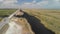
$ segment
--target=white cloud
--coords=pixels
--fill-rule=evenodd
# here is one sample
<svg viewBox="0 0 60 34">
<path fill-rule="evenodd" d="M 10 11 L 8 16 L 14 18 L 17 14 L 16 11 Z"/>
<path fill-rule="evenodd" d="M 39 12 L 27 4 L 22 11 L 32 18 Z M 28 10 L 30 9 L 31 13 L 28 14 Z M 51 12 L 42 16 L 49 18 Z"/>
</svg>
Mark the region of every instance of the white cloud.
<svg viewBox="0 0 60 34">
<path fill-rule="evenodd" d="M 0 0 L 2 3 L 1 2 L 0 8 L 18 8 L 20 6 L 15 3 L 19 2 L 16 0 L 2 0 L 4 1 Z"/>
<path fill-rule="evenodd" d="M 31 1 L 33 2 L 25 2 L 24 5 L 31 5 L 36 3 L 36 0 Z"/>
<path fill-rule="evenodd" d="M 38 2 L 34 1 L 32 2 L 28 3 L 30 2 L 26 2 L 20 6 L 24 7 L 22 8 L 41 8 L 49 3 L 47 2 L 49 1 L 44 1 Z"/>
<path fill-rule="evenodd" d="M 60 4 L 60 0 L 53 0 L 52 3 L 52 5 L 56 5 Z M 51 2 L 50 1 L 50 3 L 51 3 Z"/>
<path fill-rule="evenodd" d="M 60 0 L 55 0 L 53 1 L 59 2 Z"/>
<path fill-rule="evenodd" d="M 46 8 L 50 8 L 51 9 L 52 8 L 57 9 L 55 8 L 60 8 L 60 0 L 48 0 L 48 4 L 45 6 L 43 7 Z"/>
<path fill-rule="evenodd" d="M 48 4 L 48 1 L 40 1 L 42 2 L 38 2 L 37 5 L 43 6 Z"/>
<path fill-rule="evenodd" d="M 15 0 L 6 0 L 2 2 L 5 4 L 17 3 L 19 1 Z"/>
<path fill-rule="evenodd" d="M 49 8 L 54 7 L 52 8 L 59 7 L 60 7 L 60 0 L 44 0 L 37 2 L 37 0 L 33 0 L 32 2 L 24 2 L 20 5 L 16 4 L 18 3 L 18 0 L 0 0 L 0 8 L 20 8 L 18 7 L 25 8 L 47 8 L 45 7 Z"/>
<path fill-rule="evenodd" d="M 31 3 L 24 3 L 24 5 L 29 5 L 33 3 Z"/>
<path fill-rule="evenodd" d="M 22 8 L 55 8 L 53 9 L 57 8 L 60 8 L 60 0 L 43 0 L 39 2 L 36 2 L 35 0 L 32 2 L 26 2 L 20 6 L 24 7 Z"/>
<path fill-rule="evenodd" d="M 31 3 L 36 3 L 36 0 L 32 0 L 34 1 Z"/>
<path fill-rule="evenodd" d="M 3 0 L 0 0 L 1 3 Z"/>
<path fill-rule="evenodd" d="M 15 4 L 16 2 L 17 4 L 17 0 L 6 0 L 4 1 L 3 1 L 2 5 L 7 6 L 14 6 Z"/>
</svg>

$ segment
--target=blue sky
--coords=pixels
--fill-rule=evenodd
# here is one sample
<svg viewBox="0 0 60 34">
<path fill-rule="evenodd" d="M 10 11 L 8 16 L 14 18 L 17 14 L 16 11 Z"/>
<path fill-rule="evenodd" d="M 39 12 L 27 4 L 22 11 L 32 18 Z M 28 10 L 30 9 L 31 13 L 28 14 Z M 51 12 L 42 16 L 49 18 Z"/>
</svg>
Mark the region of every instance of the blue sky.
<svg viewBox="0 0 60 34">
<path fill-rule="evenodd" d="M 55 9 L 60 9 L 60 0 L 0 0 L 0 8 L 55 8 L 53 9 L 57 8 Z"/>
</svg>

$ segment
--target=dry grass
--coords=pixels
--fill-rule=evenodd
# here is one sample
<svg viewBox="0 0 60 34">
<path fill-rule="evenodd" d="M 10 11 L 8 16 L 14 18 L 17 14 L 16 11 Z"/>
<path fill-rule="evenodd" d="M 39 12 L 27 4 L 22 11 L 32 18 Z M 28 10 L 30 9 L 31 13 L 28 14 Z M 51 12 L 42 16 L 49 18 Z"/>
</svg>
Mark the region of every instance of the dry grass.
<svg viewBox="0 0 60 34">
<path fill-rule="evenodd" d="M 24 9 L 25 12 L 31 15 L 37 17 L 39 20 L 41 20 L 42 24 L 44 24 L 46 28 L 47 28 L 53 31 L 57 34 L 60 34 L 60 10 L 44 10 L 43 8 L 41 11 L 40 9 Z M 21 18 L 20 20 L 17 21 L 23 22 L 21 23 L 23 26 L 26 26 L 26 28 L 28 28 L 25 22 L 27 21 L 24 18 Z M 2 16 L 4 12 L 3 12 L 0 10 L 0 14 L 2 12 Z M 8 11 L 8 14 L 10 14 L 10 11 Z M 4 11 L 5 11 L 5 10 Z M 7 11 L 6 11 L 7 12 Z M 11 11 L 12 12 L 12 11 Z M 0 15 L 1 15 L 1 14 Z M 5 15 L 5 14 L 4 14 Z M 25 25 L 24 25 L 25 24 Z M 26 29 L 25 29 L 26 30 Z M 27 31 L 28 31 L 28 30 Z"/>
<path fill-rule="evenodd" d="M 42 9 L 44 10 L 34 9 L 24 9 L 24 11 L 31 15 L 35 16 L 36 17 L 43 22 L 41 23 L 45 25 L 45 27 L 46 27 L 51 30 L 55 32 L 56 34 L 60 34 L 60 10 L 46 10 Z"/>
</svg>

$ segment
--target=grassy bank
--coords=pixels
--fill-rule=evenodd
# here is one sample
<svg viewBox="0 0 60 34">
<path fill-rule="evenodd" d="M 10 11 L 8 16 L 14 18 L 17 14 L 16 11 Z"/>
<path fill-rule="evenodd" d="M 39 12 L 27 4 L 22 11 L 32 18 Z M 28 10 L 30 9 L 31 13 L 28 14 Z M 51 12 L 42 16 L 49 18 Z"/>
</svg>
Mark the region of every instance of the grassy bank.
<svg viewBox="0 0 60 34">
<path fill-rule="evenodd" d="M 60 34 L 60 10 L 45 10 L 33 9 L 25 9 L 24 11 L 31 15 L 37 17 L 40 21 L 41 19 L 42 25 L 43 23 L 45 27 L 51 30 L 57 34 Z"/>
</svg>

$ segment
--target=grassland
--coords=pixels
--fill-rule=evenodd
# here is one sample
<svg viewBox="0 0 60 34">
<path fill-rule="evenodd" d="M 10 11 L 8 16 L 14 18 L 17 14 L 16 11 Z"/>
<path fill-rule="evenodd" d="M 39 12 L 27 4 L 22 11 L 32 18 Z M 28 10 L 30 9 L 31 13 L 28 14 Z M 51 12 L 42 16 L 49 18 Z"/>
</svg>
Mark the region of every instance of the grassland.
<svg viewBox="0 0 60 34">
<path fill-rule="evenodd" d="M 0 16 L 9 15 L 15 11 L 17 10 L 11 9 L 7 9 L 9 10 L 5 9 L 3 10 L 2 8 L 0 11 Z"/>
<path fill-rule="evenodd" d="M 25 9 L 24 11 L 31 15 L 37 17 L 40 21 L 41 19 L 42 25 L 43 23 L 45 27 L 53 31 L 54 32 L 56 33 L 54 34 L 60 34 L 60 10 L 45 10 L 41 9 L 43 10 L 35 9 Z"/>
<path fill-rule="evenodd" d="M 24 9 L 25 12 L 31 15 L 37 17 L 40 21 L 41 19 L 42 25 L 43 23 L 45 27 L 51 30 L 57 34 L 60 34 L 60 10 L 47 10 L 41 9 L 43 10 L 37 9 Z M 15 11 L 17 10 L 0 10 L 0 16 L 9 15 Z M 0 19 L 1 21 L 1 17 Z"/>
<path fill-rule="evenodd" d="M 0 9 L 0 11 L 0 22 L 2 18 L 1 17 L 6 16 L 8 16 L 17 10 L 15 9 L 7 9 L 9 10 L 5 9 Z"/>
</svg>

